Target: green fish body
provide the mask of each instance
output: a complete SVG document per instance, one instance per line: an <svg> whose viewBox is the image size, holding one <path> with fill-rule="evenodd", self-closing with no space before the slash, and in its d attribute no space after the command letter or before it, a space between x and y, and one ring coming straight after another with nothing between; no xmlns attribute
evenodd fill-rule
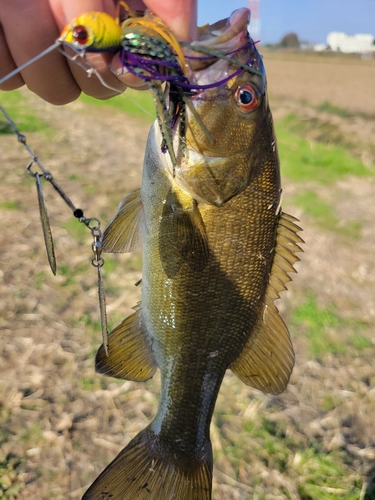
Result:
<svg viewBox="0 0 375 500"><path fill-rule="evenodd" d="M251 63L258 73L242 71L223 85L197 93L190 101L214 140L210 141L193 114L187 108L186 131L186 151L178 156L176 169L167 154L160 153L161 133L157 124L151 129L145 154L142 188L130 194L120 205L118 213L105 231L103 246L105 251L130 251L143 241L142 304L109 335L109 357L101 346L95 364L98 371L116 377L142 381L152 377L158 367L161 372L161 394L156 416L149 426L136 436L103 472L84 495L83 499L144 500L211 500L212 470L212 451L209 432L211 419L220 386L228 368L247 384L267 393L277 394L286 388L294 363L294 355L288 331L273 302L289 280L301 241L294 218L282 213L280 206L281 189L278 156L271 114L267 100L265 75L262 60L254 45L250 43L232 56L244 64ZM207 46L212 38L216 51L246 45L248 14L247 8L233 13L227 24L208 27L201 35L201 43ZM214 81L238 69L228 61L218 60L191 70L190 78L197 82ZM173 141L177 152L179 139L177 133Z"/></svg>

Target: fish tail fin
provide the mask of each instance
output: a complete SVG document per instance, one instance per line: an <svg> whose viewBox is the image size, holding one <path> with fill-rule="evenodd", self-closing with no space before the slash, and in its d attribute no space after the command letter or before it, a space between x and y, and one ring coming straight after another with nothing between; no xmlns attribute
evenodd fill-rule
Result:
<svg viewBox="0 0 375 500"><path fill-rule="evenodd" d="M99 476L85 493L81 500L211 500L212 472L212 451L210 441L206 444L200 456L188 455L166 443L162 436L155 434L149 426L138 434L116 457Z"/></svg>

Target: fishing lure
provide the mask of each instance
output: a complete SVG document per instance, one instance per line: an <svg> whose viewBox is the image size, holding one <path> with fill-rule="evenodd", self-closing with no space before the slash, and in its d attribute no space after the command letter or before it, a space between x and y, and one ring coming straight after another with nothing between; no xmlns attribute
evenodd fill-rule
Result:
<svg viewBox="0 0 375 500"><path fill-rule="evenodd" d="M177 133L180 140L181 153L184 155L186 143L185 134L185 115L187 106L211 143L214 141L207 128L187 98L187 95L224 84L244 70L260 75L260 71L253 67L251 62L244 64L229 56L247 47L252 41L239 48L228 53L222 53L219 49L215 50L208 47L179 42L169 28L158 18L148 12L140 14L130 9L126 3L122 1L117 5L118 11L115 18L103 12L90 12L74 18L63 30L60 36L53 45L0 80L1 84L37 60L53 50L57 49L85 70L88 76L95 74L104 86L118 93L118 90L110 86L89 62L85 58L85 53L96 52L119 52L123 69L144 80L154 99L157 117L162 136L161 151L169 153L174 169L178 161L173 146L173 133ZM190 83L186 75L187 60L205 62L209 65L219 57L238 67L236 71L219 81L205 85ZM164 97L164 91L162 85L165 81L170 84L169 102L167 106ZM120 24L119 7L125 8L125 20ZM206 56L184 55L183 48L193 53L202 53ZM63 49L68 47L74 51L73 56ZM179 123L179 132L175 130Z"/></svg>
<svg viewBox="0 0 375 500"><path fill-rule="evenodd" d="M143 79L151 92L156 106L159 125L163 138L161 149L169 153L173 166L177 161L172 142L171 130L176 126L178 116L180 120L180 133L182 145L184 151L184 119L185 103L184 92L180 91L174 94L177 99L168 109L163 96L162 82L172 80L180 80L187 83L184 71L186 64L180 44L170 29L166 27L159 18L153 16L149 13L139 16L127 6L126 2L119 2L126 9L127 17L120 26L118 14L115 19L105 13L97 12L86 13L72 20L64 29L59 38L61 43L81 52L120 52L123 69Z"/></svg>
<svg viewBox="0 0 375 500"><path fill-rule="evenodd" d="M186 143L185 134L185 111L187 106L211 143L213 143L212 137L204 123L187 97L193 93L219 86L236 77L243 70L261 76L261 72L253 66L251 61L245 64L229 56L254 44L250 39L243 46L226 53L203 46L179 42L169 28L158 18L147 12L140 16L133 12L125 2L120 2L127 12L126 20L120 25L118 17L112 18L106 14L98 12L84 14L72 20L63 31L60 37L61 42L78 49L89 52L119 52L123 69L144 80L152 94L156 107L158 121L162 136L161 148L163 152L168 151L173 165L173 174L177 163L177 159L173 147L172 133L179 121L179 135L182 156L184 155ZM224 59L239 68L220 81L204 85L191 83L186 76L187 60L211 63L219 58ZM162 82L168 82L170 86L169 99L169 106L166 105ZM184 55L183 48L195 53L202 53L206 56Z"/></svg>

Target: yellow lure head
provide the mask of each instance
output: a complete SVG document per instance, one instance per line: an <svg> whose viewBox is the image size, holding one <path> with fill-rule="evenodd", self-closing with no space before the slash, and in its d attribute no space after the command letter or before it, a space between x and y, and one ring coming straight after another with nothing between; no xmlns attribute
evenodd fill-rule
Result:
<svg viewBox="0 0 375 500"><path fill-rule="evenodd" d="M117 51L121 46L121 28L116 20L108 14L101 12L90 12L74 18L64 29L59 37L59 41L71 45L76 48L96 52Z"/></svg>
<svg viewBox="0 0 375 500"><path fill-rule="evenodd" d="M186 62L180 44L170 29L158 18L148 12L142 17L137 16L133 11L130 11L130 16L120 25L118 17L115 19L108 14L103 12L91 12L83 14L73 19L63 30L58 41L71 45L75 48L93 52L118 51L121 47L121 35L125 30L133 29L141 35L144 33L159 38L159 37L174 50L176 54L183 72L185 72ZM127 6L124 2L120 2L121 5Z"/></svg>

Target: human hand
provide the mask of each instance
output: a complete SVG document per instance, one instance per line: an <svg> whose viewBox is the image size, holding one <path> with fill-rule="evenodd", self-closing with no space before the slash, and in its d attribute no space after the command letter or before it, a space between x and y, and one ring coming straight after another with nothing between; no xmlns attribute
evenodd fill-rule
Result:
<svg viewBox="0 0 375 500"><path fill-rule="evenodd" d="M54 43L65 25L75 17L85 12L102 11L114 16L116 0L40 0L32 2L28 0L0 0L0 78L6 75L32 58ZM96 98L105 99L114 96L116 92L105 87L94 77L88 78L86 73L77 65L71 62L59 52L55 50L34 63L0 86L0 90L12 90L26 84L28 88L45 100L54 104L64 104L77 99L81 91ZM169 26L180 40L190 40L195 38L197 21L196 0L128 0L127 2L132 9L139 10L149 9ZM129 74L117 78L110 69L111 54L87 54L87 58L109 86L121 92L129 85L135 87L143 86L143 82Z"/></svg>

